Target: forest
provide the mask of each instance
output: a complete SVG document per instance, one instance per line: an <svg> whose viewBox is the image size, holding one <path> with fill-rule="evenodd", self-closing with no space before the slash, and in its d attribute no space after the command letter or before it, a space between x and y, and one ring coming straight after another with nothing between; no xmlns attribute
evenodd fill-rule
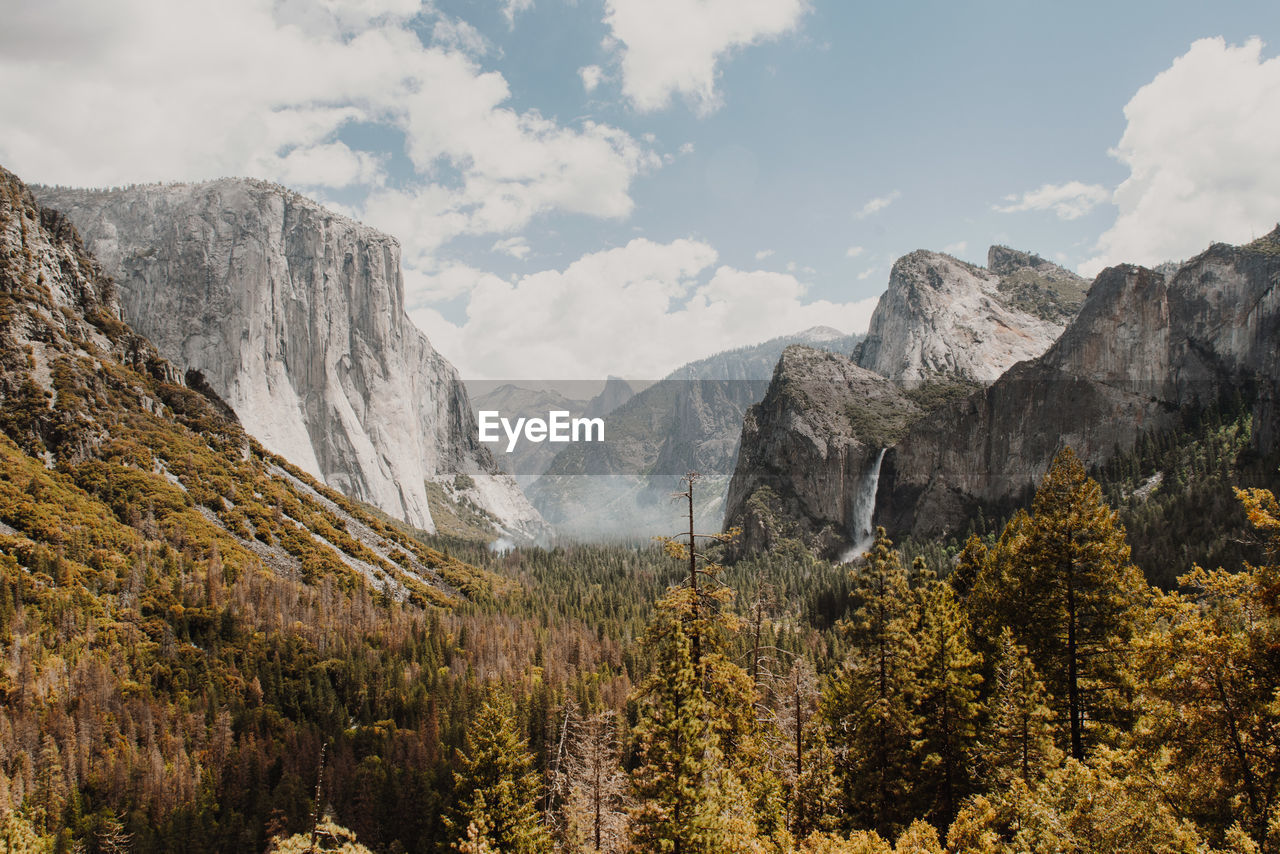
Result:
<svg viewBox="0 0 1280 854"><path fill-rule="evenodd" d="M1278 710L1280 619L1280 506L1267 490L1237 491L1256 559L1232 570L1192 567L1170 590L1151 585L1133 562L1119 514L1068 450L1045 477L1032 504L993 534L908 559L884 534L853 568L823 564L792 548L722 567L715 562L720 536L697 542L691 563L686 534L656 545L576 546L493 555L474 543L434 541L435 547L496 580L448 607L394 600L361 586L228 567L217 554L154 518L150 537L121 562L93 527L56 549L6 538L0 604L4 659L0 790L10 851L354 851L589 852L1275 851L1280 843ZM23 458L10 442L3 455L5 499L68 530L76 501L60 478Z"/></svg>

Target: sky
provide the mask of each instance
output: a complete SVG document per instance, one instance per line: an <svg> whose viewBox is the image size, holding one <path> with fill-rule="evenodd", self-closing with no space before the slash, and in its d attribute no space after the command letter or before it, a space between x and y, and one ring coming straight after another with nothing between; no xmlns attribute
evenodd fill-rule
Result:
<svg viewBox="0 0 1280 854"><path fill-rule="evenodd" d="M809 0L327 0L0 0L0 163L30 183L96 186L248 176L277 181L400 239L409 314L466 379L655 378L692 359L818 325L863 332L897 256L925 247L982 265L993 242L1031 251L1090 276L1114 262L1154 263L1191 257L1215 241L1248 242L1280 222L1280 4L1265 2L972 2Z"/></svg>

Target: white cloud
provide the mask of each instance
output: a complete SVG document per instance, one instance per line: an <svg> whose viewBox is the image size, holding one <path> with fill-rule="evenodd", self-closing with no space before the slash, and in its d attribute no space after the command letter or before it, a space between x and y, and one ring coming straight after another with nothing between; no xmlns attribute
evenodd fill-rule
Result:
<svg viewBox="0 0 1280 854"><path fill-rule="evenodd" d="M597 378L607 373L640 378L655 378L684 363L716 351L761 341L791 331L823 324L849 330L865 330L876 299L847 303L804 300L805 286L792 275L761 271L744 271L725 266L714 268L718 255L707 243L680 239L665 245L637 238L624 246L583 256L563 270L546 270L507 283L493 276L480 276L472 287L466 322L456 326L428 307L419 307L411 315L468 378L516 379L555 378Z"/></svg>
<svg viewBox="0 0 1280 854"><path fill-rule="evenodd" d="M282 155L270 155L257 158L250 167L251 171L275 176L276 180L293 186L343 188L355 185L379 184L385 179L381 158L363 151L354 151L342 142L331 142L295 148Z"/></svg>
<svg viewBox="0 0 1280 854"><path fill-rule="evenodd" d="M514 22L516 15L532 8L534 4L534 0L504 0L503 5L503 12L510 26L514 27Z"/></svg>
<svg viewBox="0 0 1280 854"><path fill-rule="evenodd" d="M857 218L862 219L872 215L882 210L890 205L901 196L901 192L895 189L886 195L874 198L868 201L856 214Z"/></svg>
<svg viewBox="0 0 1280 854"><path fill-rule="evenodd" d="M770 249L764 249L756 252L754 257L758 261L762 261L774 255L776 250Z"/></svg>
<svg viewBox="0 0 1280 854"><path fill-rule="evenodd" d="M432 42L445 48L463 51L478 57L486 56L492 48L487 38L474 27L465 21L441 16L434 24L432 30Z"/></svg>
<svg viewBox="0 0 1280 854"><path fill-rule="evenodd" d="M603 69L598 65L590 65L579 68L578 72L584 89L588 93L592 93L598 87L604 76Z"/></svg>
<svg viewBox="0 0 1280 854"><path fill-rule="evenodd" d="M876 272L877 268L869 268L857 274L857 279L861 281L868 279L872 275Z"/></svg>
<svg viewBox="0 0 1280 854"><path fill-rule="evenodd" d="M530 246L525 238L520 236L517 236L496 241L491 248L491 251L499 252L521 260L528 256L531 250Z"/></svg>
<svg viewBox="0 0 1280 854"><path fill-rule="evenodd" d="M404 268L403 272L406 292L410 297L411 304L423 305L427 302L442 302L454 299L470 293L482 284L490 281L502 284L502 279L493 274L464 264L449 263L434 273L428 274L412 268ZM432 343L447 354L453 351L441 346L441 342L432 339Z"/></svg>
<svg viewBox="0 0 1280 854"><path fill-rule="evenodd" d="M647 112L665 108L675 94L683 97L702 115L714 110L721 100L716 88L719 63L735 49L773 39L795 29L808 7L808 0L607 0L604 20L612 32L605 45L619 52L623 93L638 111Z"/></svg>
<svg viewBox="0 0 1280 854"><path fill-rule="evenodd" d="M589 121L566 127L532 110L521 112L507 105L511 93L502 74L483 71L472 55L483 50L479 34L461 22L436 22L435 36L447 44L425 45L409 26L410 15L438 15L417 1L227 0L213 5L199 0L120 0L109 5L75 0L22 4L0 30L0 161L29 181L96 186L155 180L191 180L246 174L306 187L372 187L358 214L404 241L406 262L433 271L428 253L457 234L512 233L540 213L557 210L600 217L625 217L631 210L630 186L635 175L660 163L649 148L619 129ZM402 136L416 174L408 185L389 186L384 160L350 148L336 137L344 126L373 123Z"/></svg>
<svg viewBox="0 0 1280 854"><path fill-rule="evenodd" d="M967 249L967 241L957 241L943 247L943 252L950 255L957 256L962 253Z"/></svg>
<svg viewBox="0 0 1280 854"><path fill-rule="evenodd" d="M1131 172L1115 191L1114 200L1119 210L1115 224L1099 238L1095 256L1080 267L1091 275L1105 265L1124 262L1149 264L1186 258L1206 248L1211 241L1244 242L1273 228L1280 216L1280 88L1280 58L1262 59L1262 42L1255 38L1239 46L1227 45L1222 38L1201 39L1134 95L1125 108L1127 128L1113 153Z"/></svg>
<svg viewBox="0 0 1280 854"><path fill-rule="evenodd" d="M1108 201L1111 195L1107 188L1097 184L1085 184L1079 181L1072 181L1059 185L1045 184L1037 189L1025 192L1021 196L1009 195L1004 200L1010 204L993 206L996 211L1007 213L1050 210L1063 220L1076 219L1088 213L1099 204Z"/></svg>
<svg viewBox="0 0 1280 854"><path fill-rule="evenodd" d="M688 155L694 153L695 149L695 144L690 141L681 144L678 150L680 155Z"/></svg>
<svg viewBox="0 0 1280 854"><path fill-rule="evenodd" d="M863 246L851 246L846 251L846 257L851 258L856 258L863 254L865 250Z"/></svg>

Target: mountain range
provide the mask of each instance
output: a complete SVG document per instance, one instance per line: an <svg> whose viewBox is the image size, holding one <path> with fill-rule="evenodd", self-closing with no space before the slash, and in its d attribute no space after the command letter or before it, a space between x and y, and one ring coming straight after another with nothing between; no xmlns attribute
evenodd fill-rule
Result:
<svg viewBox="0 0 1280 854"><path fill-rule="evenodd" d="M752 552L793 536L827 556L856 551L877 524L922 537L958 532L979 508L997 516L1023 501L1057 449L1068 444L1095 469L1135 443L1233 395L1247 400L1259 454L1276 439L1276 232L1241 248L1219 244L1181 265L1112 267L1090 282L1032 253L993 245L985 268L924 249L898 259L864 337L820 327L689 363L654 383L611 378L595 396L507 384L470 394L451 365L407 319L397 241L278 186L254 180L225 179L199 184L148 185L106 190L34 188L41 206L58 210L84 237L84 250L111 277L120 319L153 345L187 388L200 392L272 452L326 485L424 531L529 542L558 534L574 538L629 537L666 533L674 516L668 501L686 472L699 471L698 526L744 528L740 549ZM608 418L607 441L566 447L523 442L514 453L479 441L475 412L490 409L517 416L560 410Z"/></svg>
<svg viewBox="0 0 1280 854"><path fill-rule="evenodd" d="M1032 255L993 246L985 270L936 253L915 252L897 262L866 339L851 360L797 348L784 352L764 401L747 412L724 525L744 528L742 548L754 552L791 537L830 557L856 553L877 523L898 534L924 538L960 534L979 512L996 519L1025 503L1056 453L1068 445L1093 469L1133 448L1139 440L1173 429L1191 415L1229 404L1248 407L1256 455L1274 455L1277 428L1280 250L1280 229L1243 247L1217 244L1185 263L1154 270L1128 265L1109 268L1089 283Z"/></svg>

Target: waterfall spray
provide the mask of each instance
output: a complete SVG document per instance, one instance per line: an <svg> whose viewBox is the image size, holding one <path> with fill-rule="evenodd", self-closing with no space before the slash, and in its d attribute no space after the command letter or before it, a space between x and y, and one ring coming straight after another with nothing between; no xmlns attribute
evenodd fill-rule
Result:
<svg viewBox="0 0 1280 854"><path fill-rule="evenodd" d="M874 543L874 534L873 521L879 476L886 449L880 448L871 465L860 480L853 504L850 521L850 537L854 544L843 556L842 562L848 562L858 558Z"/></svg>

